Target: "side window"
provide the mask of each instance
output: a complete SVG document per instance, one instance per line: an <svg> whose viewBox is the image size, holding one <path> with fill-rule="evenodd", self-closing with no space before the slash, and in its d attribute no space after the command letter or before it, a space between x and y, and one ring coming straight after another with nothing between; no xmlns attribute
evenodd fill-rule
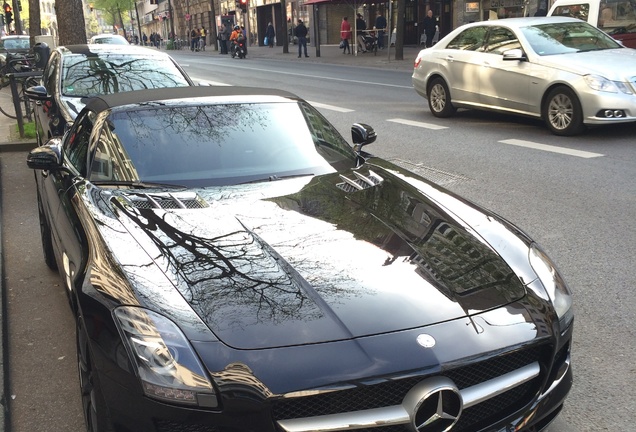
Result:
<svg viewBox="0 0 636 432"><path fill-rule="evenodd" d="M577 18L587 22L588 20L590 5L589 3L582 3L578 4L573 4L560 6L556 7L551 16L563 16Z"/></svg>
<svg viewBox="0 0 636 432"><path fill-rule="evenodd" d="M521 46L516 36L511 30L501 27L496 27L491 29L488 38L487 44L485 48L485 52L501 55L505 51L512 49L520 48Z"/></svg>
<svg viewBox="0 0 636 432"><path fill-rule="evenodd" d="M49 95L53 94L53 92L55 85L55 78L58 68L57 64L58 64L57 60L59 56L55 53L52 53L51 57L43 73L42 81L44 86L45 86Z"/></svg>
<svg viewBox="0 0 636 432"><path fill-rule="evenodd" d="M100 120L99 135L93 153L89 178L90 181L113 181L132 179L138 179L139 175L120 141L118 136L113 131L114 127L108 121L102 122Z"/></svg>
<svg viewBox="0 0 636 432"><path fill-rule="evenodd" d="M84 177L87 175L87 158L91 132L92 134L95 115L93 112L88 112L82 117L77 119L75 126L68 132L69 135L64 145L65 156L70 164Z"/></svg>
<svg viewBox="0 0 636 432"><path fill-rule="evenodd" d="M451 49L474 51L478 51L482 48L487 29L484 27L471 27L462 32L449 43L446 48Z"/></svg>

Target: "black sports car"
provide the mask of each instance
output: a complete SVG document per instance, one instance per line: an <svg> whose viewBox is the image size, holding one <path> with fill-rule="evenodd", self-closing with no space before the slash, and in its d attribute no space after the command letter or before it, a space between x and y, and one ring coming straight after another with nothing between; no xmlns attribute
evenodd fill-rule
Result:
<svg viewBox="0 0 636 432"><path fill-rule="evenodd" d="M306 101L282 91L227 87L183 88L123 93L91 99L66 135L30 152L27 166L35 168L44 254L48 266L61 272L76 319L81 390L88 431L229 431L287 432L360 430L377 432L540 431L557 416L572 385L570 355L573 321L571 294L554 265L537 244L511 223L414 174L362 150L377 138L372 128L363 124L352 125L352 146Z"/></svg>

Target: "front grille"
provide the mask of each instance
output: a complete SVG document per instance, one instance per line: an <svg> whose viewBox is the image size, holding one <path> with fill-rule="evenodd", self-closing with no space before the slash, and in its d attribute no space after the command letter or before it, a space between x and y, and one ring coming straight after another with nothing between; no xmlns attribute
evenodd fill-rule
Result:
<svg viewBox="0 0 636 432"><path fill-rule="evenodd" d="M458 422L453 429L453 432L472 432L488 426L510 415L519 410L529 403L536 394L540 383L538 378L535 379L514 388L506 392L464 410Z"/></svg>
<svg viewBox="0 0 636 432"><path fill-rule="evenodd" d="M428 376L418 376L368 385L361 384L354 388L311 396L276 400L272 407L274 420L280 420L300 418L357 411L368 409L400 405L408 391ZM531 347L482 361L439 372L435 376L445 376L451 379L460 390L502 375L541 360L544 349L540 347ZM506 405L524 404L520 399L529 394L525 384L504 394L515 392L522 387L521 394L506 400ZM482 403L465 410L468 413L481 407ZM474 418L484 418L487 413L479 412ZM386 430L381 428L374 428L374 432ZM537 385L535 382L530 389L536 389ZM500 396L490 400L498 400Z"/></svg>

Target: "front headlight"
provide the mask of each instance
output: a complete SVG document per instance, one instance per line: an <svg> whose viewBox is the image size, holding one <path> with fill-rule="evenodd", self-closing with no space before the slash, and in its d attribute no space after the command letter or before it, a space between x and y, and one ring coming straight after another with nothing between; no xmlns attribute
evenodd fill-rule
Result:
<svg viewBox="0 0 636 432"><path fill-rule="evenodd" d="M530 263L546 290L552 302L559 320L561 331L565 330L570 324L573 318L572 299L571 293L562 277L548 256L535 244L530 247L529 256Z"/></svg>
<svg viewBox="0 0 636 432"><path fill-rule="evenodd" d="M114 310L115 321L128 351L146 396L170 402L202 406L212 408L218 405L214 390L198 358L190 344L179 328L167 318L152 311L136 307L120 307Z"/></svg>
<svg viewBox="0 0 636 432"><path fill-rule="evenodd" d="M618 89L614 83L606 78L598 75L585 75L584 78L588 86L595 91L599 91L613 93L618 93Z"/></svg>

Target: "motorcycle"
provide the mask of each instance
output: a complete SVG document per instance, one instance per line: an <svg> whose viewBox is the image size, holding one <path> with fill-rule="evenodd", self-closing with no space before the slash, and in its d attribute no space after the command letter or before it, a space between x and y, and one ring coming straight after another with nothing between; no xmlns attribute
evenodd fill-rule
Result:
<svg viewBox="0 0 636 432"><path fill-rule="evenodd" d="M245 38L239 38L235 41L232 41L231 50L230 48L232 58L238 57L241 59L245 58L247 54L246 42Z"/></svg>

